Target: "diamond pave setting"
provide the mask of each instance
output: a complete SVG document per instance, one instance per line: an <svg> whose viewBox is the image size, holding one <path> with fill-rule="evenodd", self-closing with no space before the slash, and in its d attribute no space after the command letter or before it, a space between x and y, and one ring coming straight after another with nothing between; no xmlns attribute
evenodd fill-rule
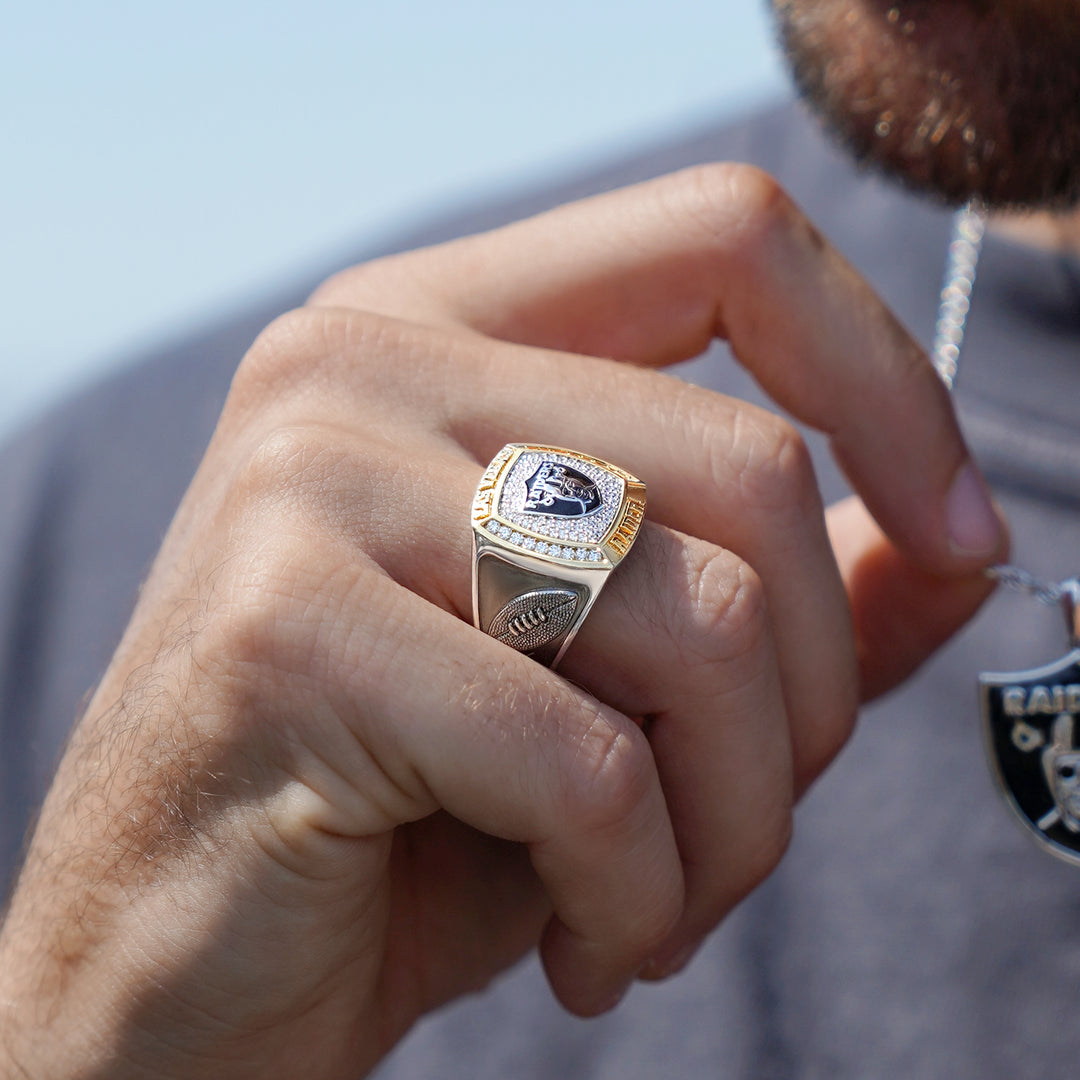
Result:
<svg viewBox="0 0 1080 1080"><path fill-rule="evenodd" d="M599 544L610 529L620 508L625 490L625 482L618 476L599 466L576 457L555 453L528 451L520 455L505 478L499 497L497 511L499 516L522 529L556 542L561 548L569 541L575 554L577 546L584 544ZM544 465L562 466L588 478L599 492L599 505L588 513L572 518L557 514L547 514L527 508L530 481Z"/></svg>
<svg viewBox="0 0 1080 1080"><path fill-rule="evenodd" d="M497 536L504 541L519 547L524 551L553 558L560 558L570 562L601 563L605 561L599 549L549 543L520 533L492 519L486 523L486 528L492 535Z"/></svg>
<svg viewBox="0 0 1080 1080"><path fill-rule="evenodd" d="M509 444L498 453L483 474L473 502L473 528L506 549L517 549L521 554L571 565L609 570L621 561L634 541L645 512L645 485L627 472L600 459L558 447L529 444Z"/></svg>

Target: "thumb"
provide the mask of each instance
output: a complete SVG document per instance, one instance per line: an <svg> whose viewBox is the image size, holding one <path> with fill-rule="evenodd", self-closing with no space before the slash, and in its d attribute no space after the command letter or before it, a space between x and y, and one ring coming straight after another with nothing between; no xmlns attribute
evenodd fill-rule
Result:
<svg viewBox="0 0 1080 1080"><path fill-rule="evenodd" d="M831 506L827 514L828 531L849 598L859 659L862 701L869 701L903 681L974 614L992 592L995 584L980 571L953 577L937 576L914 566L891 544L858 498L853 496Z"/></svg>

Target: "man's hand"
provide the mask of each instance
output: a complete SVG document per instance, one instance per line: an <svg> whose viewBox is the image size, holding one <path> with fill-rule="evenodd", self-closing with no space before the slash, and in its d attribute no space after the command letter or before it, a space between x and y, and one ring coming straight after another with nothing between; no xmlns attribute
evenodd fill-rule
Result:
<svg viewBox="0 0 1080 1080"><path fill-rule="evenodd" d="M241 364L217 431L146 584L126 636L74 736L47 802L0 941L0 1054L35 1076L355 1077L373 1065L425 1010L486 983L537 943L555 994L582 1016L611 1008L634 978L669 974L782 856L795 800L849 736L860 695L893 686L974 610L990 588L976 570L1003 552L1004 535L960 438L947 396L918 347L767 176L746 167L717 165L589 201L485 236L356 268L324 284L309 305L271 325ZM649 518L635 549L610 581L556 676L470 626L470 501L485 463L510 440L562 445L618 463L649 484ZM826 433L864 503L847 502L826 520L805 448L790 424L738 401L687 386L652 369L699 352L719 334L782 407Z"/></svg>

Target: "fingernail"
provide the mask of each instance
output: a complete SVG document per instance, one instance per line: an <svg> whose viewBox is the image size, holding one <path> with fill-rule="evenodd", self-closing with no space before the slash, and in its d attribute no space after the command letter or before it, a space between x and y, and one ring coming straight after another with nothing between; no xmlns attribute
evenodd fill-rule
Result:
<svg viewBox="0 0 1080 1080"><path fill-rule="evenodd" d="M953 554L968 557L991 556L1000 550L1003 540L1003 527L992 502L986 483L972 462L968 461L956 474L947 498L946 507L946 525Z"/></svg>

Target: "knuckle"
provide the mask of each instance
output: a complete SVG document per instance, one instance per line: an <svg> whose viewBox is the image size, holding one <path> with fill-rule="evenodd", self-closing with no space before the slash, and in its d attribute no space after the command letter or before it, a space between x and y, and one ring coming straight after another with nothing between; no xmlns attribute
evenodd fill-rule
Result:
<svg viewBox="0 0 1080 1080"><path fill-rule="evenodd" d="M218 580L207 584L202 623L196 646L198 668L220 686L229 686L247 695L255 715L289 717L291 723L304 723L305 709L295 712L290 705L326 679L328 669L344 669L344 658L349 657L349 668L374 669L387 662L384 653L395 644L379 632L381 623L375 612L373 569L364 558L344 565L339 548L317 533L289 530L268 535L245 546Z"/></svg>
<svg viewBox="0 0 1080 1080"><path fill-rule="evenodd" d="M817 260L828 251L828 243L780 183L766 171L746 164L725 163L695 167L676 176L673 198L677 220L693 222L719 268L726 268L728 287L718 312L721 323L727 315L730 327L741 319L755 319L755 304L736 304L736 298L755 295L764 289L775 291L784 279L785 268Z"/></svg>
<svg viewBox="0 0 1080 1080"><path fill-rule="evenodd" d="M261 413L271 404L294 396L299 389L315 385L340 369L347 370L350 378L359 378L365 369L365 359L373 360L384 351L393 322L382 316L366 312L335 308L299 308L281 315L262 331L237 368L230 391L228 408L245 415Z"/></svg>
<svg viewBox="0 0 1080 1080"><path fill-rule="evenodd" d="M283 424L271 428L256 438L238 466L233 488L234 498L238 505L263 507L270 502L277 510L296 499L301 492L322 490L346 453L335 441L313 424Z"/></svg>
<svg viewBox="0 0 1080 1080"><path fill-rule="evenodd" d="M727 455L718 447L712 452L723 457L713 461L714 474L729 474L734 462L741 499L744 505L778 514L782 520L793 512L798 515L821 512L821 503L813 462L803 437L791 423L764 410L745 408L737 411L732 431L732 443Z"/></svg>
<svg viewBox="0 0 1080 1080"><path fill-rule="evenodd" d="M260 333L242 360L233 379L232 397L246 391L257 390L261 392L274 387L298 366L298 362L311 356L316 343L320 339L325 320L325 313L294 309L277 317Z"/></svg>
<svg viewBox="0 0 1080 1080"><path fill-rule="evenodd" d="M566 778L565 797L568 817L588 832L617 826L634 813L648 797L654 779L651 757L645 738L635 726L618 723L599 708L570 740L559 740L567 747L563 752L570 757L561 771Z"/></svg>
<svg viewBox="0 0 1080 1080"><path fill-rule="evenodd" d="M769 229L780 223L788 221L795 211L794 203L782 185L772 175L757 167L748 165L733 166L727 178L728 198L742 220L757 229Z"/></svg>
<svg viewBox="0 0 1080 1080"><path fill-rule="evenodd" d="M717 245L725 249L738 248L751 257L756 254L764 238L779 228L788 228L801 215L783 186L767 172L755 166L738 163L716 163L696 166L677 174L678 198L681 205Z"/></svg>
<svg viewBox="0 0 1080 1080"><path fill-rule="evenodd" d="M578 739L571 768L566 772L572 777L565 812L577 829L595 835L602 844L605 834L623 832L630 821L641 822L652 801L656 779L651 753L644 735L633 725L620 725L598 711ZM659 877L655 879L642 878L642 890L607 930L644 959L668 937L680 920L685 900L680 879Z"/></svg>
<svg viewBox="0 0 1080 1080"><path fill-rule="evenodd" d="M743 166L733 171L729 182L731 203L740 228L739 235L741 239L762 239L780 229L789 229L801 215L794 202L781 184L771 175L756 167Z"/></svg>
<svg viewBox="0 0 1080 1080"><path fill-rule="evenodd" d="M782 515L823 513L813 458L799 430L787 420L767 410L747 403L728 401L698 387L685 386L669 398L667 419L672 430L681 431L712 490L748 510L761 510Z"/></svg>
<svg viewBox="0 0 1080 1080"><path fill-rule="evenodd" d="M340 447L330 433L309 425L273 427L253 442L233 469L221 515L220 552L203 552L199 558L213 569L199 583L212 630L213 652L244 667L299 670L302 658L330 645L328 637L337 625L336 614L348 600L365 563L361 552L336 525L349 514L339 495L341 463L348 461L348 450Z"/></svg>
<svg viewBox="0 0 1080 1080"><path fill-rule="evenodd" d="M768 608L764 583L749 565L730 553L696 541L686 546L690 587L688 591L688 611L678 617L684 629L682 647L696 663L729 662L758 653L764 647L770 633Z"/></svg>
<svg viewBox="0 0 1080 1080"><path fill-rule="evenodd" d="M217 582L208 583L214 599L207 607L206 655L226 658L233 667L252 669L295 669L295 663L286 662L286 645L298 652L311 645L311 635L302 631L322 606L319 602L321 584L312 572L314 539L293 530L280 530L264 536L260 541L248 543L230 562L227 573Z"/></svg>

